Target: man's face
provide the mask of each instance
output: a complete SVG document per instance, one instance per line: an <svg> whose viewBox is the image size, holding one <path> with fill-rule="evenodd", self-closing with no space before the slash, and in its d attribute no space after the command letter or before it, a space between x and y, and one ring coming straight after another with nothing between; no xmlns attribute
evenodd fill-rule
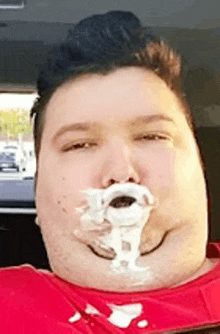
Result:
<svg viewBox="0 0 220 334"><path fill-rule="evenodd" d="M160 78L153 73L144 69L131 67L117 70L107 75L95 74L86 75L64 85L55 92L47 107L38 165L38 177L36 191L36 202L39 222L52 270L59 276L73 283L84 286L115 291L129 291L153 289L178 284L192 276L202 265L205 259L207 235L207 212L206 187L195 140L188 126L180 105L176 97ZM75 209L85 204L85 198L82 191L89 188L107 189L112 183L134 182L147 187L156 199L158 205L151 213L150 218L143 231L140 263L147 268L149 274L139 286L134 279L110 271L111 260L93 252L89 245L76 238L74 231L80 227L80 217Z"/></svg>

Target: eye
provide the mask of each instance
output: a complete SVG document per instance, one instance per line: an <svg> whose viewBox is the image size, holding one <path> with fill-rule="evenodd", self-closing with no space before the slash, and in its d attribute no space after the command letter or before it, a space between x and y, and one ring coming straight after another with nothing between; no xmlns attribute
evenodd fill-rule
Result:
<svg viewBox="0 0 220 334"><path fill-rule="evenodd" d="M163 140L169 140L169 137L164 135L158 134L145 134L147 135L143 135L136 138L136 140L154 141Z"/></svg>
<svg viewBox="0 0 220 334"><path fill-rule="evenodd" d="M66 152L69 151L89 149L97 145L95 144L97 143L86 142L82 142L80 143L76 143L67 145L62 148L62 152Z"/></svg>

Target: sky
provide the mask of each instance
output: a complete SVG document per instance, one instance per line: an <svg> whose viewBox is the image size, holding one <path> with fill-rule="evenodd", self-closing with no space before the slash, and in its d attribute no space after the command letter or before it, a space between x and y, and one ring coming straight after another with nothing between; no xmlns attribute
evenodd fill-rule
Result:
<svg viewBox="0 0 220 334"><path fill-rule="evenodd" d="M11 94L7 93L7 94L2 93L1 95L0 93L0 105L2 109L17 108L23 108L29 110L30 110L36 97L37 97L37 94Z"/></svg>

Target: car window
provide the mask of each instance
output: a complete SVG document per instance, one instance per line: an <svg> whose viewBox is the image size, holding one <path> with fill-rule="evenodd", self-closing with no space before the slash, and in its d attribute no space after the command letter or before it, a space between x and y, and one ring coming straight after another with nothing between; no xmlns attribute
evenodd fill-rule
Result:
<svg viewBox="0 0 220 334"><path fill-rule="evenodd" d="M2 211L4 208L27 207L34 206L34 176L36 168L36 161L34 151L34 147L32 129L32 125L30 119L30 110L36 97L36 93L24 93L1 93L0 96L0 176L0 206Z"/></svg>

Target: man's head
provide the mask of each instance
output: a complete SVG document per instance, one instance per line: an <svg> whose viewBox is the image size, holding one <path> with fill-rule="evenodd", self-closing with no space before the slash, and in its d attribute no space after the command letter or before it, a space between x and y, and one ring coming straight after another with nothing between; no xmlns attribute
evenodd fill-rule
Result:
<svg viewBox="0 0 220 334"><path fill-rule="evenodd" d="M199 150L194 136L192 122L189 109L180 91L180 58L161 41L147 43L149 38L141 27L138 20L131 13L111 12L103 16L94 16L78 24L69 39L69 46L61 47L59 57L51 60L39 80L39 99L32 111L37 113L35 119L35 132L37 163L36 202L39 222L52 270L58 275L71 282L85 286L116 291L126 291L142 290L174 285L188 278L200 268L205 259L207 235L207 209L206 188ZM94 253L86 242L82 242L75 237L74 233L81 221L74 209L86 203L82 191L90 188L107 189L112 183L132 182L148 187L158 203L143 231L140 262L149 269L149 275L140 287L127 277L110 273L110 260L101 254ZM98 38L99 43L91 38Z"/></svg>
<svg viewBox="0 0 220 334"><path fill-rule="evenodd" d="M138 18L129 12L113 11L102 15L94 15L79 22L73 29L69 31L68 37L64 43L53 48L48 55L47 62L43 65L38 80L38 96L31 112L31 116L34 120L35 153L37 158L39 154L46 110L46 107L51 97L57 89L65 83L88 73L98 73L103 75L107 75L118 68L134 66L148 69L152 71L164 81L167 85L178 97L183 106L182 110L184 113L188 124L193 133L195 132L190 108L181 91L181 63L180 56L173 51L163 40L158 39L150 32L149 28L142 26Z"/></svg>

